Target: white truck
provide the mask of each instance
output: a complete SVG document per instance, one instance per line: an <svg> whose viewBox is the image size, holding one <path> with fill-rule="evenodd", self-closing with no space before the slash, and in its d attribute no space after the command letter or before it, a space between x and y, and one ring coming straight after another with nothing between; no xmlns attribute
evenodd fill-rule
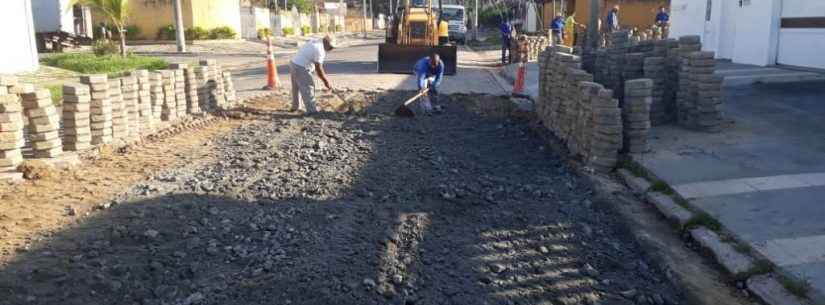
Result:
<svg viewBox="0 0 825 305"><path fill-rule="evenodd" d="M457 42L463 45L466 41L467 23L465 11L465 7L461 5L445 4L442 7L442 18L448 22L449 39Z"/></svg>

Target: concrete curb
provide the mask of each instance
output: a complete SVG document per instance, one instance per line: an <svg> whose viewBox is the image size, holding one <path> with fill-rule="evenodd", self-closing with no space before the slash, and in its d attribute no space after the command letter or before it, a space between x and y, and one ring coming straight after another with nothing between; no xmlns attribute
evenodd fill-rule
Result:
<svg viewBox="0 0 825 305"><path fill-rule="evenodd" d="M751 277L747 281L748 290L759 298L765 303L773 305L805 305L809 304L808 302L788 293L787 291L774 276L769 274L770 275L759 275Z"/></svg>
<svg viewBox="0 0 825 305"><path fill-rule="evenodd" d="M646 200L657 208L658 211L668 219L676 224L679 229L684 229L690 220L694 218L694 214L683 207L675 203L672 198L662 193L656 192L648 192L646 195Z"/></svg>
<svg viewBox="0 0 825 305"><path fill-rule="evenodd" d="M690 230L691 237L704 248L710 251L718 262L731 274L735 275L744 274L749 271L754 267L754 259L736 251L733 246L722 241L716 233L704 227L699 227L694 229Z"/></svg>
<svg viewBox="0 0 825 305"><path fill-rule="evenodd" d="M757 270L756 261L752 254L746 254L739 252L729 243L722 241L718 234L705 227L698 227L690 230L691 238L712 254L715 260L730 274L734 276L749 276L746 280L748 290L769 305L809 305L810 303L792 294L777 280L778 276L773 273L761 274L748 274ZM680 229L684 229L696 215L686 208L696 208L694 207L683 207L675 202L673 198L682 198L677 192L671 196L656 192L648 192L651 183L645 178L635 176L629 170L621 168L617 170L619 176L637 195L644 195L647 200L652 203L663 216L674 221L679 224ZM630 161L642 168L640 164Z"/></svg>

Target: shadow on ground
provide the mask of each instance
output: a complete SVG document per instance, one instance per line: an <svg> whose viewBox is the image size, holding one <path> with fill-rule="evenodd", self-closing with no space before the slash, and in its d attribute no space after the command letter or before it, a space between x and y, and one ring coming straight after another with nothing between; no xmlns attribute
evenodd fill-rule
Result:
<svg viewBox="0 0 825 305"><path fill-rule="evenodd" d="M523 122L479 115L464 108L488 97L468 95L443 98L447 110L441 115L402 119L388 115L409 92L395 91L393 96L369 96L373 101L363 111L323 114L309 119L277 114L261 124L243 127L219 141L223 154L215 163L196 168L174 169L134 188L122 202L86 217L80 224L54 234L0 269L0 304L504 304L600 304L677 303L679 294L663 280L662 273L649 266L609 205L593 196L591 188L568 169Z"/></svg>

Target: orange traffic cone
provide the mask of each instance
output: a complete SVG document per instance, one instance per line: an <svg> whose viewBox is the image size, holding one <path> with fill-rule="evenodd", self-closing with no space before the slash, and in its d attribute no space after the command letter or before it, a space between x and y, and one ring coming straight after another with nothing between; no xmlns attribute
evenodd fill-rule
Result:
<svg viewBox="0 0 825 305"><path fill-rule="evenodd" d="M514 84L512 94L514 96L521 95L523 94L525 78L525 66L523 62L519 62L518 65L515 83Z"/></svg>
<svg viewBox="0 0 825 305"><path fill-rule="evenodd" d="M276 90L279 86L279 82L277 72L277 68L274 61L274 57L271 39L271 37L267 37L267 59L266 63L267 67L267 84L264 88L264 90Z"/></svg>

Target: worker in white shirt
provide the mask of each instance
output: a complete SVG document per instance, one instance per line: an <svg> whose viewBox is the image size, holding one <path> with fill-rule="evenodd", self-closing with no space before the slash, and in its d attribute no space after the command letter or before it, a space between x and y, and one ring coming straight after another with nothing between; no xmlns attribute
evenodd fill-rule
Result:
<svg viewBox="0 0 825 305"><path fill-rule="evenodd" d="M309 41L304 44L290 62L290 69L292 104L291 111L298 111L302 109L308 114L316 113L317 111L315 100L315 82L311 73L314 71L328 89L332 91L332 87L323 67L323 63L327 53L335 48L335 42L333 37L327 35L322 40L314 39Z"/></svg>

